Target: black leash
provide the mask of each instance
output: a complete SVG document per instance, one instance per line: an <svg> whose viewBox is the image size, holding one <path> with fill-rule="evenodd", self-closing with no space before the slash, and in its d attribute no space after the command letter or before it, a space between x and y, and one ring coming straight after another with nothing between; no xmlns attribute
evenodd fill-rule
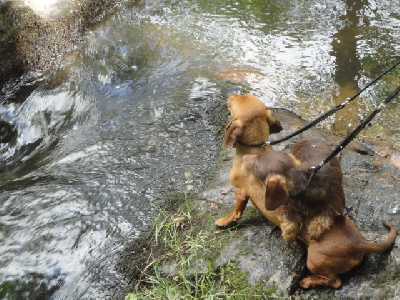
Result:
<svg viewBox="0 0 400 300"><path fill-rule="evenodd" d="M319 165L313 166L310 168L311 174L306 185L303 190L296 195L298 195L305 191L311 182L316 173L327 163L335 156L343 150L357 135L361 130L365 128L380 111L395 98L400 91L400 84L380 105L349 134Z"/></svg>
<svg viewBox="0 0 400 300"><path fill-rule="evenodd" d="M268 140L256 145L252 145L250 146L261 147L269 145L274 145L287 140L309 129L324 120L331 115L338 111L342 109L348 104L356 98L363 92L367 89L374 84L384 76L395 68L400 65L400 61L399 61L370 82L362 89L352 97L348 98L342 103L338 105L329 111L307 124L303 127L292 133L286 136L274 141L268 141Z"/></svg>
<svg viewBox="0 0 400 300"><path fill-rule="evenodd" d="M396 97L400 90L400 86L398 86L382 103L345 138L327 157L327 158L318 165L314 166L309 169L311 172L310 176L303 190L292 196L296 197L305 192L305 191L311 182L316 173L335 156L343 150L357 135L362 129L364 129L381 110ZM262 147L270 145L274 145L287 140L309 129L325 119L336 112L344 108L348 104L356 98L363 92L400 64L400 60L398 62L389 68L369 83L357 93L332 109L319 117L315 119L296 131L275 141L267 141L257 144L250 145L242 144L251 147Z"/></svg>

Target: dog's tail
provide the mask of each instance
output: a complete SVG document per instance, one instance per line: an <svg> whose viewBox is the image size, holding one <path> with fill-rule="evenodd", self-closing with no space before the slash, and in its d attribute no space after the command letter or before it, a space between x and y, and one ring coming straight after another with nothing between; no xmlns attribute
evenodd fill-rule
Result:
<svg viewBox="0 0 400 300"><path fill-rule="evenodd" d="M367 253L374 253L381 254L385 252L390 249L393 245L395 241L397 233L397 232L396 228L392 225L385 221L383 221L384 226L388 229L390 230L386 240L380 243L369 241L365 241L362 246L363 250Z"/></svg>

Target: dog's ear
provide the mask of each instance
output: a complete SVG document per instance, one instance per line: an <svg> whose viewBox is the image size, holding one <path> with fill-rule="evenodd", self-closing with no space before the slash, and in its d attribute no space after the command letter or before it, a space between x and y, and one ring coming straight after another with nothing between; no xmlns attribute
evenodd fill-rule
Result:
<svg viewBox="0 0 400 300"><path fill-rule="evenodd" d="M283 129L280 122L276 119L271 109L266 108L267 112L267 122L269 125L270 129L270 133L278 133Z"/></svg>
<svg viewBox="0 0 400 300"><path fill-rule="evenodd" d="M289 197L289 193L287 187L287 182L284 176L278 175L269 175L266 179L266 185L265 206L266 210L274 210L282 205L286 204Z"/></svg>
<svg viewBox="0 0 400 300"><path fill-rule="evenodd" d="M226 148L232 148L236 147L236 142L237 140L242 134L243 129L243 125L237 120L233 120L226 126L225 138L223 143L223 147Z"/></svg>
<svg viewBox="0 0 400 300"><path fill-rule="evenodd" d="M229 111L231 112L232 101L233 103L237 97L241 97L239 96L241 95L235 92L229 94L226 101L227 105Z"/></svg>

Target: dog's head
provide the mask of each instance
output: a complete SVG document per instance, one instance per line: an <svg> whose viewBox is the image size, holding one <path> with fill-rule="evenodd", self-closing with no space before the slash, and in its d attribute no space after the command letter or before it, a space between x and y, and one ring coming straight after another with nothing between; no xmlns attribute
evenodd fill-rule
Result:
<svg viewBox="0 0 400 300"><path fill-rule="evenodd" d="M232 117L231 122L227 125L224 143L225 148L236 147L236 143L239 142L250 145L260 143L268 139L270 133L277 133L281 131L282 127L280 123L274 116L272 111L265 106L263 102L252 94L245 94L243 95L235 93L228 96L227 101L227 105Z"/></svg>

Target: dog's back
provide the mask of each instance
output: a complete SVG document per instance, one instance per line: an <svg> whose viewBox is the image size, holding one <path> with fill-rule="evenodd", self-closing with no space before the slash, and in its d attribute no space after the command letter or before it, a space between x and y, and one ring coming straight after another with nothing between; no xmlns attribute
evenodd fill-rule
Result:
<svg viewBox="0 0 400 300"><path fill-rule="evenodd" d="M307 137L296 142L289 153L283 153L270 149L259 155L248 155L244 160L244 168L260 180L264 182L269 175L279 175L285 177L289 185L288 188L293 203L299 209L305 211L315 211L315 213L325 210L333 210L332 214L342 215L345 204L345 199L342 184L342 172L339 160L336 156L316 174L307 188L306 187L308 181L311 174L310 168L324 160L331 151L330 145L325 141L315 138Z"/></svg>
<svg viewBox="0 0 400 300"><path fill-rule="evenodd" d="M322 161L329 155L332 150L330 145L325 141L321 139L311 137L307 137L298 140L293 146L290 152L307 167L310 167L318 164Z"/></svg>
<svg viewBox="0 0 400 300"><path fill-rule="evenodd" d="M302 165L298 168L291 169L289 173L289 177L292 182L292 189L291 193L292 197L297 198L306 204L315 205L322 205L331 207L337 214L342 214L345 204L345 199L342 184L343 177L339 159L335 157L331 160L317 172L308 186L306 186L311 174L310 168L319 164L331 153L332 149L328 142L320 139L310 137L302 139L295 143L291 151L295 158L302 162Z"/></svg>
<svg viewBox="0 0 400 300"><path fill-rule="evenodd" d="M287 153L278 152L274 150L270 149L259 155L247 155L244 159L245 164L244 165L245 168L260 180L263 181L267 178L267 176L272 174L277 175L281 175L287 177L290 170L296 167L295 162L291 159Z"/></svg>

